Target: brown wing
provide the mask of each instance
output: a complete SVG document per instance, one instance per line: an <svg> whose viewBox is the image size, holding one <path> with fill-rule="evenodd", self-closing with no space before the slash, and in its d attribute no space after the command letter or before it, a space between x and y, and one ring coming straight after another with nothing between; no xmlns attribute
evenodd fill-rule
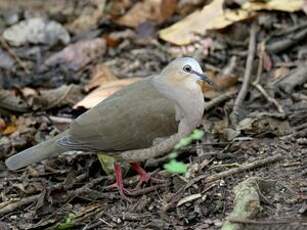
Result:
<svg viewBox="0 0 307 230"><path fill-rule="evenodd" d="M110 151L121 151L135 149L146 148L152 145L153 140L158 137L167 137L177 132L178 126L175 116L175 103L161 95L152 85L149 78L128 86L116 93L79 117L71 124L69 135L61 139L58 143L71 149L79 150Z"/></svg>

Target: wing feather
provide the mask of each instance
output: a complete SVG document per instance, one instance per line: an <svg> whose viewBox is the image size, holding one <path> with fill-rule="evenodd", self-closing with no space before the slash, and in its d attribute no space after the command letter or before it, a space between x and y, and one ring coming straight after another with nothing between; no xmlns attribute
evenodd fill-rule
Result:
<svg viewBox="0 0 307 230"><path fill-rule="evenodd" d="M69 136L62 138L58 143L71 149L80 150L109 151L124 151L134 149L146 148L152 145L153 139L169 136L177 132L178 126L178 121L176 121L176 115L174 102L166 98L157 91L151 83L151 78L137 82L119 91L79 117L71 124Z"/></svg>

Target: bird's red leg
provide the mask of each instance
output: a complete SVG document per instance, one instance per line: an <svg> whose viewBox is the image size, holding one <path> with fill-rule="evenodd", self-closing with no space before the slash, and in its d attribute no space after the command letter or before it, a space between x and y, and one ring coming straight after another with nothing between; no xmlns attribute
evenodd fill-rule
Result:
<svg viewBox="0 0 307 230"><path fill-rule="evenodd" d="M128 199L125 194L125 193L129 193L124 187L122 173L122 171L120 163L116 162L114 164L115 177L116 181L114 185L111 187L117 187L122 198L126 199L127 201Z"/></svg>
<svg viewBox="0 0 307 230"><path fill-rule="evenodd" d="M139 177L140 183L147 182L150 180L151 176L151 175L144 170L140 165L139 163L133 162L134 163L130 163L131 167L135 172L139 174L140 178Z"/></svg>

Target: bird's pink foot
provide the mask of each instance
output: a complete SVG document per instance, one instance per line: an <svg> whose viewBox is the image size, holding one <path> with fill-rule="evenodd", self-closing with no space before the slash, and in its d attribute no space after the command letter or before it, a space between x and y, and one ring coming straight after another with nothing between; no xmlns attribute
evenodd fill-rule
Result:
<svg viewBox="0 0 307 230"><path fill-rule="evenodd" d="M125 188L123 182L122 171L120 163L116 162L114 164L114 169L116 182L108 187L109 188L117 188L121 196L124 200L130 201L128 197L125 195L132 196L139 191L140 186L144 183L146 183L150 180L154 181L158 183L165 182L162 180L160 180L152 177L151 174L147 173L138 163L131 163L131 167L135 172L139 174L139 182L135 189L131 191Z"/></svg>
<svg viewBox="0 0 307 230"><path fill-rule="evenodd" d="M122 175L122 171L120 163L116 162L115 161L114 166L115 176L116 182L112 185L109 187L116 188L117 188L122 198L129 201L129 200L126 195L126 194L130 195L128 194L131 192L124 188L123 178Z"/></svg>
<svg viewBox="0 0 307 230"><path fill-rule="evenodd" d="M132 170L133 170L139 175L139 179L140 183L148 182L151 179L151 175L144 170L138 163L132 162L134 163L130 163Z"/></svg>
<svg viewBox="0 0 307 230"><path fill-rule="evenodd" d="M147 183L150 180L157 183L162 183L166 181L152 177L152 175L151 174L146 172L140 165L139 163L133 162L134 163L130 163L132 169L138 174L139 174L139 182L136 188L139 188L143 183Z"/></svg>

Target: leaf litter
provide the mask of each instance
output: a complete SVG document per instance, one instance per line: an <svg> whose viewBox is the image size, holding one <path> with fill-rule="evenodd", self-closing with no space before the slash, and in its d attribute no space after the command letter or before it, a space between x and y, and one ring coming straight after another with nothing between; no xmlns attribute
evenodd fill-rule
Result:
<svg viewBox="0 0 307 230"><path fill-rule="evenodd" d="M147 1L137 2L128 0L112 2L86 1L73 4L69 1L54 2L20 1L10 4L6 0L1 2L0 30L4 31L25 22L43 15L45 22L54 21L69 33L70 39L50 39L45 35L35 39L36 33L31 34L16 46L9 40L1 44L5 58L0 68L0 192L0 225L7 228L20 229L38 228L45 229L64 228L85 229L128 228L171 229L218 229L230 225L264 229L264 225L273 228L303 229L307 226L304 221L306 196L306 164L307 106L304 45L306 17L302 1L291 1L286 4L282 1L226 1L216 0L206 3L199 1ZM184 55L193 56L199 59L203 68L220 90L204 85L206 111L201 129L204 135L182 147L178 152L175 163L181 162L186 176L171 173L162 167L170 161L170 155L146 162L148 169L153 171L166 182L162 185L148 184L141 188L141 192L132 197L132 204L121 200L117 192L106 189L114 180L102 168L95 154L75 152L62 155L15 172L8 172L3 162L7 157L16 153L64 130L73 119L119 89L142 78L156 73L175 57ZM247 91L239 107L236 124L229 118L247 74L250 78ZM241 205L254 204L255 215L246 215L237 208ZM128 187L135 188L136 176L128 171L125 180ZM133 9L141 6L148 9L154 4L153 12L146 10L134 15ZM251 22L257 30L255 39L251 39ZM249 47L254 47L255 55L247 62L250 51ZM243 196L245 187L256 196ZM158 12L161 6L168 10L163 16ZM215 10L208 15L206 11L211 7ZM188 26L184 25L190 20L194 22ZM11 13L14 20L7 20ZM164 39L168 42L156 38L160 35ZM79 26L86 21L86 26ZM255 202L255 197L262 198ZM125 18L126 22L119 24ZM7 13L5 19L2 14Z"/></svg>

